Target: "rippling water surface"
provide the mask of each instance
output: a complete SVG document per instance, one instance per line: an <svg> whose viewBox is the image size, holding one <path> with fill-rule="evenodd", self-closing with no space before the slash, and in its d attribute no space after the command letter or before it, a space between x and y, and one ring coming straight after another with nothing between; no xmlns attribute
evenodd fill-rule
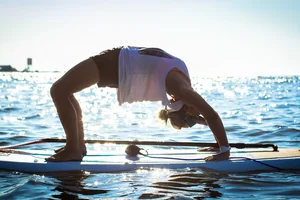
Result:
<svg viewBox="0 0 300 200"><path fill-rule="evenodd" d="M300 199L300 171L280 172L263 172L236 174L226 174L190 169L173 170L165 169L146 169L133 171L116 173L100 173L78 172L47 174L30 174L0 170L0 199L168 199L210 199L214 198L225 199ZM193 77L193 86L218 112L223 120L230 142L262 142L275 143L280 147L300 148L300 76L290 77ZM211 142L215 142L212 134L208 128L200 126L185 130L177 131L165 126L157 118L157 112L161 107L159 103L151 102L137 103L118 106L116 93L115 89L91 87L81 92L76 95L83 109L86 139L143 140ZM49 94L49 90L53 82L63 74L57 73L0 73L0 146L10 145L48 137L64 137L64 133ZM62 144L45 144L27 146L26 149L54 149ZM88 144L88 150L95 150L94 146Z"/></svg>

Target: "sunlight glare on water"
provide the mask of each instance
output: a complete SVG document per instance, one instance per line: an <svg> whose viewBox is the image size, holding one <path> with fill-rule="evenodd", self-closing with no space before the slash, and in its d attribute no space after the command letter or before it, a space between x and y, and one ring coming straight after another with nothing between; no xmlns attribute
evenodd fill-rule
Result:
<svg viewBox="0 0 300 200"><path fill-rule="evenodd" d="M0 199L54 199L139 199L174 199L178 198L195 199L209 199L213 198L226 199L297 199L300 195L300 172L263 172L240 174L225 174L197 169L180 169L180 170L144 168L132 171L113 173L98 173L80 172L40 174L29 174L18 172L0 171ZM257 143L262 142L275 143L281 148L299 148L300 142L300 79L297 75L289 77L192 77L194 87L219 114L223 121L230 142ZM157 102L148 102L118 105L116 90L108 88L98 88L94 86L75 94L82 108L86 139L121 140L185 141L196 142L216 142L210 130L204 126L196 126L192 128L178 131L171 128L170 123L166 126L157 117L157 113L163 107ZM0 141L3 146L51 137L66 138L49 93L51 86L62 74L56 73L0 73ZM105 144L87 144L88 153L93 154L110 153L123 154L127 145ZM29 149L43 149L52 150L64 144L44 143L25 147ZM145 147L157 151L165 147ZM176 147L177 151L186 147Z"/></svg>

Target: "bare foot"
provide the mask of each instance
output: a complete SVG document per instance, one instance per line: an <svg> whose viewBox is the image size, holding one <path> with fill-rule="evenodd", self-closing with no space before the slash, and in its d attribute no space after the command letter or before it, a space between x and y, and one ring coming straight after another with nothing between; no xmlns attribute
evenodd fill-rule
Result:
<svg viewBox="0 0 300 200"><path fill-rule="evenodd" d="M209 156L203 159L207 162L210 161L219 161L226 160L228 159L230 155L230 151L228 151L223 153L222 153L210 156Z"/></svg>
<svg viewBox="0 0 300 200"><path fill-rule="evenodd" d="M55 151L55 153L57 153L64 149L66 147L64 146L60 148L59 148L53 151Z"/></svg>
<svg viewBox="0 0 300 200"><path fill-rule="evenodd" d="M82 155L84 155L84 157L87 153L86 147L84 144L81 149L82 151ZM55 150L54 151L55 153L59 153L60 151L64 150L65 146L62 147Z"/></svg>
<svg viewBox="0 0 300 200"><path fill-rule="evenodd" d="M46 161L51 162L56 162L73 161L81 161L83 157L83 156L80 151L71 149L64 148L64 149L48 158L45 159Z"/></svg>

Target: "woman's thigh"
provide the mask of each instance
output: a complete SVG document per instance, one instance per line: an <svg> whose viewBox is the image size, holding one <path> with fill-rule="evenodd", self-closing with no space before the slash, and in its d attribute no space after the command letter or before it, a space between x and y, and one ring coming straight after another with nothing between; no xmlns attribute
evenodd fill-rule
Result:
<svg viewBox="0 0 300 200"><path fill-rule="evenodd" d="M53 87L58 90L64 92L62 93L70 95L72 94L80 91L85 88L89 87L99 82L99 71L95 62L90 58L81 62L72 68L66 73L57 81L54 83Z"/></svg>

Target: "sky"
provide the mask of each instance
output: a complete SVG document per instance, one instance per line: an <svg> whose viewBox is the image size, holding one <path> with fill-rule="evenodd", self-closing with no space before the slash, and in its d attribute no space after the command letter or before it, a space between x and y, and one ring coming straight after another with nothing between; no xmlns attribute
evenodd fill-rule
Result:
<svg viewBox="0 0 300 200"><path fill-rule="evenodd" d="M191 75L217 76L254 75L300 75L300 1L295 0L162 0L64 0L0 0L0 65L11 65L19 70L23 70L27 65L27 58L33 58L32 69L42 71L66 71L78 63L106 49L125 45L151 47L158 47L184 60L190 71Z"/></svg>

